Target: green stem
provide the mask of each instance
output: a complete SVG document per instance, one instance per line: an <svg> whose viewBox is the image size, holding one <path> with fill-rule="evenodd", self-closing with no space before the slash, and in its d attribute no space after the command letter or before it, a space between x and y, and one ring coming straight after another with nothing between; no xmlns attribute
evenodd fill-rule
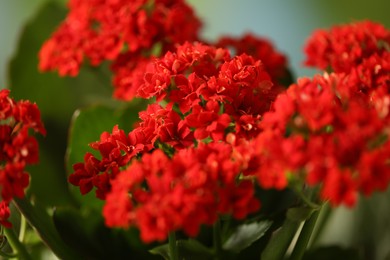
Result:
<svg viewBox="0 0 390 260"><path fill-rule="evenodd" d="M301 223L301 221L286 218L281 228L271 239L264 250L261 255L261 260L279 260L283 259L285 254Z"/></svg>
<svg viewBox="0 0 390 260"><path fill-rule="evenodd" d="M6 259L10 259L15 258L19 255L11 253L7 253L3 252L0 250L0 256L4 257ZM2 259L1 257L0 259Z"/></svg>
<svg viewBox="0 0 390 260"><path fill-rule="evenodd" d="M311 215L309 219L305 221L305 224L304 224L297 241L295 245L292 253L290 257L290 260L298 260L302 259L308 244L314 228L320 212L320 210L315 210Z"/></svg>
<svg viewBox="0 0 390 260"><path fill-rule="evenodd" d="M24 216L28 222L37 232L40 236L43 242L51 249L53 253L61 259L81 259L80 255L75 251L64 243L58 233L53 223L51 216L49 216L45 209L40 207L37 205L31 205L30 201L26 198L20 199L18 198L14 198L14 203L16 207Z"/></svg>
<svg viewBox="0 0 390 260"><path fill-rule="evenodd" d="M26 223L26 219L25 218L21 213L20 217L21 221L20 222L20 226L19 237L18 237L21 242L23 243L25 235L26 227L27 227Z"/></svg>
<svg viewBox="0 0 390 260"><path fill-rule="evenodd" d="M313 209L317 209L321 206L313 202L303 193L302 189L298 189L297 187L293 187L293 188L295 192L304 203L309 207ZM313 195L312 193L310 197L313 197ZM313 191L312 191L313 193L315 192Z"/></svg>
<svg viewBox="0 0 390 260"><path fill-rule="evenodd" d="M330 207L329 203L325 203L322 207L321 210L316 226L313 232L312 238L310 243L311 245L315 245L317 242L323 230L326 225L332 212L332 208Z"/></svg>
<svg viewBox="0 0 390 260"><path fill-rule="evenodd" d="M179 260L179 256L175 232L174 231L169 234L169 252L171 259L172 260Z"/></svg>
<svg viewBox="0 0 390 260"><path fill-rule="evenodd" d="M26 260L30 260L32 259L24 246L18 239L13 229L11 229L5 228L4 231L5 235L7 238L7 240L9 243L14 252L17 254L19 260L20 259Z"/></svg>
<svg viewBox="0 0 390 260"><path fill-rule="evenodd" d="M220 219L218 219L215 223L213 227L213 240L214 244L213 244L215 252L216 259L221 259L222 253L222 249L221 232L221 226Z"/></svg>

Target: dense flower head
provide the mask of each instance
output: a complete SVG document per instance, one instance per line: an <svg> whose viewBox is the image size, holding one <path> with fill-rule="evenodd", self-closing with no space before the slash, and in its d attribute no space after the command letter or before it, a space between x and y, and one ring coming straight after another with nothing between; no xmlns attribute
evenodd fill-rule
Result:
<svg viewBox="0 0 390 260"><path fill-rule="evenodd" d="M163 107L157 104L150 104L146 110L139 113L140 121L131 132L127 134L121 129L117 125L113 128L112 133L105 132L101 135L100 140L90 144L93 149L99 152L100 158L91 153L87 153L84 158L84 162L75 164L73 167L74 172L69 177L69 182L74 185L79 187L82 194L89 193L95 186L96 190L96 196L101 199L105 199L106 194L110 191L111 187L110 183L125 166L127 166L136 155L151 151L160 144L166 145L175 149L181 149L193 145L194 137L188 126L171 107Z"/></svg>
<svg viewBox="0 0 390 260"><path fill-rule="evenodd" d="M389 148L389 127L385 116L365 93L357 91L351 83L348 76L339 74L316 76L312 79L303 78L289 88L286 93L279 96L276 100L272 111L265 114L261 125L264 131L256 138L260 162L265 166L267 170L272 169L281 179L284 186L289 179L302 178L310 185L319 185L321 189L320 197L330 201L332 205L345 204L349 206L354 205L358 193L362 192L367 195L376 190L384 190L390 181ZM258 179L262 182L261 174ZM390 106L387 102L387 111Z"/></svg>
<svg viewBox="0 0 390 260"><path fill-rule="evenodd" d="M86 58L95 66L106 60L115 60L120 54L125 53L140 55L151 50L156 44L160 44L163 50L171 49L173 44L196 40L201 23L195 15L191 7L182 0L138 0L134 1L122 0L109 1L103 0L70 0L68 4L69 12L66 18L49 40L45 42L39 54L40 61L39 68L44 71L58 70L58 74L74 76L78 74L82 62Z"/></svg>
<svg viewBox="0 0 390 260"><path fill-rule="evenodd" d="M0 157L0 195L2 200L0 206L0 224L9 228L11 224L7 220L10 214L8 207L9 202L15 197L24 198L24 191L29 184L29 176L25 169L26 165L33 164L38 162L38 142L34 137L29 135L29 129L45 135L46 131L40 118L40 112L36 104L31 103L28 101L16 101L9 96L10 91L5 89L0 91L0 144L1 148Z"/></svg>
<svg viewBox="0 0 390 260"><path fill-rule="evenodd" d="M222 63L230 58L228 50L202 44L197 42L193 43L186 42L184 44L177 46L174 52L167 52L163 57L154 59L152 64L144 75L144 81L139 87L137 93L137 97L147 98L156 97L158 102L165 98L170 99L169 95L171 91L176 95L181 94L181 96L176 97L175 101L179 102L183 99L191 98L195 93L199 87L206 83L209 78L218 74L219 68Z"/></svg>
<svg viewBox="0 0 390 260"><path fill-rule="evenodd" d="M191 127L195 129L195 138L200 140L211 136L214 140L223 138L227 128L231 125L244 136L253 136L258 130L257 125L262 114L269 109L272 102L281 89L274 85L262 62L246 54L230 57L227 49L213 47L199 43L186 43L177 47L176 52L169 52L163 57L154 60L154 65L149 67L150 71L146 72L143 83L138 90L138 96L145 98L156 97L157 101L164 100L180 110L185 122Z"/></svg>
<svg viewBox="0 0 390 260"><path fill-rule="evenodd" d="M69 177L69 182L74 185L80 187L80 193L85 194L91 191L95 187L97 188L96 192L96 196L101 199L105 199L106 193L111 189L110 180L114 178L120 172L121 168L127 164L130 160L140 152L149 149L148 144L151 142L147 140L141 135L136 135L132 133L127 134L116 126L114 126L112 133L106 132L102 133L99 141L89 144L92 148L100 153L101 159L91 153L87 153L84 157L84 162L73 165L74 172Z"/></svg>
<svg viewBox="0 0 390 260"><path fill-rule="evenodd" d="M237 37L223 36L217 41L216 46L227 48L232 51L235 55L239 55L245 53L253 57L253 58L261 60L265 67L267 71L275 81L279 80L287 76L287 57L283 54L276 50L272 43L268 39L254 35L250 33L246 33L241 37Z"/></svg>
<svg viewBox="0 0 390 260"><path fill-rule="evenodd" d="M379 96L390 94L390 52L384 52L380 54L376 54L376 53L365 59L359 64L351 69L352 70L348 73L349 79L349 84L355 86L357 91L367 93L370 97L374 99Z"/></svg>
<svg viewBox="0 0 390 260"><path fill-rule="evenodd" d="M353 207L359 193L369 195L375 191L387 189L390 178L390 90L390 33L381 25L367 21L335 27L330 31L318 30L306 45L307 65L331 70L335 73L318 75L313 78L301 78L287 89L283 87L282 78L290 77L285 56L276 51L269 41L249 34L237 39L224 36L215 46L193 41L199 24L195 23L190 31L185 23L197 19L178 9L182 1L136 1L131 6L120 0L104 2L100 1L73 0L70 5L78 19L88 20L85 29L93 36L86 43L78 38L77 52L59 52L79 57L75 68L62 74L76 74L83 58L88 57L95 66L106 59L114 60L110 68L114 73L115 98L130 101L134 98L155 100L139 113L139 120L128 133L116 126L109 132L102 133L99 140L90 144L94 152L86 153L83 162L75 164L68 181L79 188L83 195L95 189L97 197L105 201L103 213L107 226L124 228L137 227L144 242L165 241L171 231L183 231L189 238L198 235L201 225L213 225L220 216L228 215L239 221L258 211L260 204L255 189L275 189L298 188L298 194L312 188L316 195L312 202L329 201L332 206L343 204ZM183 21L184 29L188 34L180 38L180 32L172 27L175 21ZM111 31L105 30L113 18L118 25ZM28 142L22 139L14 142L13 148ZM118 10L133 15L115 16ZM5 135L13 129L3 128L0 134ZM98 46L99 36L108 41ZM23 194L23 189L15 189L14 194ZM4 104L4 114L9 113L9 108ZM159 27L164 21L169 29ZM175 7L177 13L168 14ZM121 18L128 27L121 25ZM6 217L7 211L0 212ZM54 44L52 39L47 45ZM32 157L27 162L36 160Z"/></svg>
<svg viewBox="0 0 390 260"><path fill-rule="evenodd" d="M113 79L113 83L114 89L113 97L119 100L131 101L135 97L137 96L138 87L143 83L144 79L144 75L147 70L147 67L150 66L153 57L146 57L139 55L132 55L129 53L125 53L127 54L119 55L118 57L111 67L115 74Z"/></svg>
<svg viewBox="0 0 390 260"><path fill-rule="evenodd" d="M390 31L386 29L383 25L370 21L362 21L349 24L334 26L329 31L321 29L314 32L307 42L305 46L306 59L304 63L308 66L316 67L323 70L329 68L336 72L348 72L357 65L361 63L365 59L376 53L380 55L384 52L388 52L390 44Z"/></svg>
<svg viewBox="0 0 390 260"><path fill-rule="evenodd" d="M150 154L145 154L140 161L134 162L117 177L112 183L113 187L107 198L103 213L107 225L111 227L123 227L136 226L140 229L142 241L148 242L165 240L171 231L182 230L189 236L194 236L198 234L200 225L205 224L210 225L214 223L220 214L228 214L237 219L241 219L258 210L260 204L254 196L254 186L250 180L238 180L242 164L239 160L234 160L233 147L225 143L212 143L208 144L200 144L198 148L181 149L171 159L160 150L156 150Z"/></svg>
<svg viewBox="0 0 390 260"><path fill-rule="evenodd" d="M74 165L74 172L69 177L69 181L74 185L79 186L82 194L89 193L95 186L98 198L104 199L111 186L110 181L115 178L120 169L127 165L135 155L149 152L156 148L164 148L172 152L193 146L204 140L224 141L228 133L234 133L238 139L251 139L261 131L259 125L263 114L270 109L272 103L280 89L273 84L270 77L260 60L256 60L248 55L244 54L231 58L227 49L218 48L199 43L186 43L177 47L175 52L167 52L162 58L155 58L153 62L146 65L147 71L142 77L132 81L132 88L139 82L137 90L133 89L125 94L136 93L136 97L147 98L153 98L165 105L156 103L148 106L146 110L139 113L140 122L136 124L133 130L127 135L116 126L111 133L103 133L100 141L90 144L92 148L100 153L101 159L89 153L84 157L84 162Z"/></svg>

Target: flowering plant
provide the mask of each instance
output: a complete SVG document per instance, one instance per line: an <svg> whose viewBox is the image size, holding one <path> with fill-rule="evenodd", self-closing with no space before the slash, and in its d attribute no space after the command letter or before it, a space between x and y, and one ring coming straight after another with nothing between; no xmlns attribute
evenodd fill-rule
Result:
<svg viewBox="0 0 390 260"><path fill-rule="evenodd" d="M317 68L320 72L313 77L294 78L288 67L287 57L278 51L269 40L249 33L241 37L224 36L212 43L198 36L202 23L190 6L182 0L70 0L64 18L50 36L51 29L36 43L39 48L38 63L43 85L59 82L54 90L55 101L37 100L24 101L22 85L28 80L12 76L24 57L11 62L11 90L0 91L1 189L0 224L7 241L1 251L2 256L29 259L34 250L23 235L36 232L47 247L60 259L246 259L317 259L321 251L309 248L319 235L331 209L343 205L354 208L360 195L369 196L374 192L386 190L390 181L390 31L381 24L367 20L335 26L329 30L316 30L305 43L306 65ZM55 5L48 5L31 27L46 24L45 15L59 11ZM70 124L51 117L73 113ZM338 256L360 257L359 252L342 252ZM51 187L40 185L40 178L48 178ZM91 92L99 102L91 105Z"/></svg>

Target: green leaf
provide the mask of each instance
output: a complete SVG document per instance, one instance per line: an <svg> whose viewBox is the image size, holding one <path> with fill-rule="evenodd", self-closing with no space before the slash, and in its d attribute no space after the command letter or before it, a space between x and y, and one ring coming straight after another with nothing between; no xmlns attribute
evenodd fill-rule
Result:
<svg viewBox="0 0 390 260"><path fill-rule="evenodd" d="M67 169L70 174L73 170L72 167L75 163L83 161L84 155L88 152L93 152L97 157L98 153L89 147L89 144L99 140L102 133L106 131L111 132L112 128L119 123L119 116L116 114L114 109L105 106L97 105L98 106L93 106L83 109L76 110L72 118L66 155Z"/></svg>
<svg viewBox="0 0 390 260"><path fill-rule="evenodd" d="M61 259L81 259L79 254L75 251L68 247L61 239L59 235L54 226L53 222L51 218L43 207L36 202L34 206L30 204L27 198L22 199L14 198L15 205L19 210L25 217L29 224L34 227L44 242L53 252L57 256Z"/></svg>
<svg viewBox="0 0 390 260"><path fill-rule="evenodd" d="M271 239L263 251L261 255L261 259L266 260L281 260L284 256L302 221L297 221L286 218L281 228L275 231Z"/></svg>
<svg viewBox="0 0 390 260"><path fill-rule="evenodd" d="M83 67L78 77L74 78L61 78L55 73L39 73L38 68L38 53L41 47L64 18L67 12L64 6L54 2L47 2L25 26L21 33L16 52L9 64L7 84L11 90L11 96L18 100L22 99L37 103L44 123L47 130L47 137L39 138L40 152L40 164L27 168L32 177L30 191L43 204L51 206L59 206L69 205L73 203L68 187L64 162L69 124L72 114L77 108L86 106L96 102L114 104L119 103L111 101L112 89L110 81L110 74L107 63L97 68Z"/></svg>
<svg viewBox="0 0 390 260"><path fill-rule="evenodd" d="M294 207L287 210L287 218L293 221L299 221L299 222L307 220L312 214L315 211L311 208L305 207Z"/></svg>
<svg viewBox="0 0 390 260"><path fill-rule="evenodd" d="M265 233L272 225L272 221L263 221L259 222L255 222L238 226L235 231L228 239L223 245L223 249L238 252L250 246L254 242L261 238Z"/></svg>
<svg viewBox="0 0 390 260"><path fill-rule="evenodd" d="M198 241L193 239L189 239L187 240L177 240L177 244L179 252L179 259L194 260L200 259L204 260L213 259L214 255L213 256L213 251L202 244ZM169 260L170 258L169 248L169 244L165 244L156 247L148 251L152 254L162 256L164 259Z"/></svg>
<svg viewBox="0 0 390 260"><path fill-rule="evenodd" d="M89 144L99 140L101 135L104 131L111 132L114 126L117 125L126 132L130 131L133 125L138 119L138 112L145 107L145 102L139 101L135 101L119 108L115 108L104 105L95 105L85 108L76 110L73 115L71 122L67 150L66 154L67 170L69 173L73 172L73 164L83 161L86 152L91 152L97 155L99 154L88 146Z"/></svg>
<svg viewBox="0 0 390 260"><path fill-rule="evenodd" d="M177 243L179 251L180 259L189 259L187 260L194 259L203 259L201 260L213 259L213 251L202 244L198 241L193 239L189 239L187 240L178 240Z"/></svg>
<svg viewBox="0 0 390 260"><path fill-rule="evenodd" d="M148 251L152 254L162 256L165 260L169 260L170 259L169 250L169 244L165 244L156 247Z"/></svg>
<svg viewBox="0 0 390 260"><path fill-rule="evenodd" d="M66 155L66 163L68 173L73 173L72 167L74 163L83 162L84 155L88 152L93 152L97 157L97 152L90 148L89 144L100 139L100 135L105 131L111 132L112 128L119 123L119 115L115 115L115 110L111 108L103 106L94 106L84 109L76 110L72 118ZM103 201L96 198L93 192L83 196L81 194L78 187L71 186L71 191L80 202L90 208L94 208L98 210L102 208Z"/></svg>
<svg viewBox="0 0 390 260"><path fill-rule="evenodd" d="M304 254L303 260L326 260L330 259L335 260L356 260L363 259L359 254L359 253L358 249L354 248L344 248L337 246L326 246L328 247L323 247L317 248L308 252Z"/></svg>
<svg viewBox="0 0 390 260"><path fill-rule="evenodd" d="M53 215L53 219L55 226L59 233L63 241L70 247L78 251L84 258L93 257L95 260L99 255L100 248L94 246L95 240L90 237L91 230L96 223L95 218L90 218L88 222L83 222L80 216L82 211L78 211L69 209L56 209Z"/></svg>
<svg viewBox="0 0 390 260"><path fill-rule="evenodd" d="M54 212L53 217L55 225L63 241L70 247L78 251L84 257L81 259L146 259L157 259L148 253L151 246L146 245L141 242L139 238L139 232L133 229L127 230L111 229L106 227L103 219L99 211L87 209L82 210L71 208L60 208Z"/></svg>
<svg viewBox="0 0 390 260"><path fill-rule="evenodd" d="M63 168L63 159L59 156L64 139L57 138L63 134L66 136L66 128L62 128L65 124L65 120L69 105L67 104L72 104L70 95L65 89L65 83L59 79L54 75L39 75L37 68L38 61L37 58L38 51L44 39L48 37L55 27L65 16L66 10L58 5L54 4L48 4L43 7L31 21L27 23L22 32L17 49L16 54L10 62L8 68L9 76L8 81L11 91L11 96L18 100L21 99L27 99L38 104L48 132L46 138L39 138L40 150L40 165L29 167L28 170L32 175L31 190L42 203L49 204L63 204L67 203L71 200L67 190ZM53 147L52 151L44 153L43 149L47 151ZM61 124L54 124L60 120Z"/></svg>
<svg viewBox="0 0 390 260"><path fill-rule="evenodd" d="M125 105L127 106L115 109L115 108L102 105L91 106L83 109L76 110L72 118L70 127L68 145L66 155L66 161L67 171L70 173L74 172L72 166L76 163L83 162L84 156L89 151L99 158L98 152L92 149L89 145L91 143L99 140L102 133L106 131L111 132L114 126L118 124L121 129L124 127L125 133L138 118L138 111L145 106L143 102L134 102ZM96 198L93 192L82 197L77 187L71 187L71 190L75 197L85 205L90 208L92 207L96 209L100 210L103 202Z"/></svg>

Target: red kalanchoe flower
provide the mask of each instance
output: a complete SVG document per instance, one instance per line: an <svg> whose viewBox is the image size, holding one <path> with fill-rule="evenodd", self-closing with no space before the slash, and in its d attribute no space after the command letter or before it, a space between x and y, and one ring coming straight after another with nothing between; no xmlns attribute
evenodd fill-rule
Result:
<svg viewBox="0 0 390 260"><path fill-rule="evenodd" d="M100 160L90 153L87 153L84 158L84 163L78 163L72 166L74 171L68 179L71 184L80 187L80 193L85 194L91 191L95 187L97 188L96 192L96 196L101 199L105 199L105 195L111 189L110 180L115 178L118 173L131 159L139 153L149 149L148 144L143 137L143 136L130 133L127 136L124 131L117 126L114 126L112 133L105 132L101 134L100 141L89 144L93 149L99 151L101 158Z"/></svg>
<svg viewBox="0 0 390 260"><path fill-rule="evenodd" d="M36 139L29 135L29 129L44 135L46 131L41 120L39 110L36 104L33 104L28 101L16 101L9 97L10 90L0 90L0 144L1 148L0 157L1 162L0 171L0 189L2 201L0 205L0 224L6 227L10 227L11 223L7 221L10 213L8 207L8 203L15 197L23 198L25 194L24 192L29 184L29 176L25 169L26 165L33 164L38 162L38 143Z"/></svg>
<svg viewBox="0 0 390 260"><path fill-rule="evenodd" d="M388 123L376 106L366 95L350 85L348 76L334 74L317 76L312 80L305 78L299 80L297 84L292 85L285 94L280 95L276 100L272 111L265 114L261 124L263 131L256 139L255 151L259 156L260 169L257 174L262 186L269 175L266 171L272 172L286 185L288 179L302 179L310 185L319 185L321 189L320 197L330 201L331 205L345 204L351 207L356 202L357 194L361 192L368 194L375 190L382 190L387 187L390 180L389 149L389 138ZM389 102L386 109L390 107Z"/></svg>
<svg viewBox="0 0 390 260"><path fill-rule="evenodd" d="M217 41L216 46L227 48L233 51L234 55L240 55L245 53L253 57L254 59L259 60L263 63L267 71L273 79L277 81L287 76L288 71L287 66L287 59L285 55L277 51L271 42L267 39L262 37L256 36L250 33L247 33L241 37L235 38L227 36L222 37Z"/></svg>
<svg viewBox="0 0 390 260"><path fill-rule="evenodd" d="M93 149L99 151L101 158L99 159L90 153L87 153L84 158L84 163L78 163L73 166L74 171L69 177L69 182L74 185L80 187L80 192L84 194L88 193L96 186L96 196L101 199L105 199L105 195L110 191L111 187L110 181L115 178L122 168L128 165L131 160L138 154L151 151L156 146L160 143L162 143L176 149L181 149L193 145L194 140L193 135L188 126L172 108L168 106L164 108L157 104L153 104L148 106L147 110L138 113L141 120L131 132L127 134L117 126L113 128L112 133L104 132L101 136L100 141L89 144Z"/></svg>
<svg viewBox="0 0 390 260"><path fill-rule="evenodd" d="M197 148L183 149L179 151L170 159L159 149L150 154L144 154L141 160L134 162L112 182L112 191L108 194L103 213L107 226L127 228L134 225L140 229L142 241L148 242L165 240L171 231L182 230L189 236L197 236L201 224L211 225L215 222L219 214L230 214L237 219L241 219L259 209L259 203L254 197L254 187L252 181L242 180L237 180L241 170L240 160L234 160L232 145L223 143L213 143L206 145L202 144Z"/></svg>
<svg viewBox="0 0 390 260"><path fill-rule="evenodd" d="M245 54L230 58L226 49L219 49L198 43L192 44L186 43L177 48L176 52L168 52L164 57L155 59L153 67L149 67L145 75L145 80L138 90L138 96L145 98L157 97L157 101L165 100L170 104L179 108L184 117L184 121L195 130L195 136L197 140L211 137L215 140L223 139L227 129L232 123L232 129L237 129L241 136L247 138L255 136L259 131L258 125L261 115L269 109L271 104L281 89L273 84L269 75L261 62Z"/></svg>
<svg viewBox="0 0 390 260"><path fill-rule="evenodd" d="M228 50L197 43L186 43L177 47L176 52L167 52L163 57L154 59L147 67L142 82L138 87L134 84L141 82L139 73L126 93L133 97L135 92L137 97L148 98L156 97L157 101L164 101L164 106L157 104L149 105L146 110L139 113L140 121L127 136L122 130L115 128L111 134L103 133L100 140L90 146L101 153L101 160L87 153L84 162L74 165L74 173L70 175L69 180L73 185L79 186L83 195L96 186L98 197L104 199L105 195L110 189L110 183L121 169L128 165L133 157L137 154L148 152L155 148L163 149L168 154L172 154L176 151L193 146L204 139L216 141L224 141L228 133L235 132L237 137L249 139L257 135L261 130L259 126L262 114L268 111L279 90L275 90L272 82L262 63L245 54L233 58L229 57Z"/></svg>
<svg viewBox="0 0 390 260"><path fill-rule="evenodd" d="M139 57L141 52L147 52L157 44L161 44L163 51L171 49L174 44L196 40L199 29L201 24L191 8L182 0L173 0L169 1L161 0L140 0L134 1L122 0L116 1L94 0L70 0L68 4L69 12L66 18L49 40L45 42L39 54L40 61L39 68L44 71L58 70L60 75L76 76L84 59L88 58L91 64L95 66L106 60L114 60L122 53L137 54Z"/></svg>
<svg viewBox="0 0 390 260"><path fill-rule="evenodd" d="M376 103L390 95L390 52L384 52L380 54L374 54L367 58L362 61L362 63L352 68L348 75L348 81L351 87L355 87L357 91L362 92L368 95L372 102Z"/></svg>
<svg viewBox="0 0 390 260"><path fill-rule="evenodd" d="M384 52L388 52L390 43L390 32L381 24L369 21L363 21L354 23L332 27L329 31L325 30L316 30L308 40L305 47L306 59L304 63L308 66L316 67L323 70L329 68L336 72L348 72L363 61L363 59L367 58L376 53L380 55Z"/></svg>
<svg viewBox="0 0 390 260"><path fill-rule="evenodd" d="M116 99L129 101L136 97L138 90L139 86L143 84L145 72L148 70L147 67L150 66L152 58L147 58L142 56L132 55L129 53L119 56L113 65L112 69L115 73L113 81L114 89L114 93L113 95Z"/></svg>
<svg viewBox="0 0 390 260"><path fill-rule="evenodd" d="M10 218L10 212L11 214L8 203L1 201L0 204L0 225L7 228L11 228L12 227L12 223L8 221L9 216Z"/></svg>
<svg viewBox="0 0 390 260"><path fill-rule="evenodd" d="M180 107L181 98L189 96L199 88L209 78L218 74L220 65L225 61L230 59L228 51L225 49L217 48L199 43L190 43L186 43L177 47L175 52L167 52L164 56L153 61L153 66L145 74L145 80L138 90L138 96L144 98L156 97L158 102L164 99L172 90L178 98L171 101L178 102ZM192 85L188 87L182 84ZM179 96L178 91L183 93ZM185 79L191 80L192 82L186 81ZM172 98L168 95L167 99Z"/></svg>

